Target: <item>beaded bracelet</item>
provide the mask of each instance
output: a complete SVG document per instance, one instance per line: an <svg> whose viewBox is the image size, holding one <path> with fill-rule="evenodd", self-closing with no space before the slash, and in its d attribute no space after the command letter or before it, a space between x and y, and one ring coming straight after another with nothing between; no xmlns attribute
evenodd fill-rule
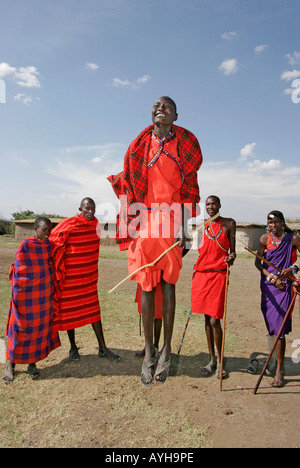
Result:
<svg viewBox="0 0 300 468"><path fill-rule="evenodd" d="M299 272L300 268L300 266L297 264L295 264L291 266L292 270L293 275L294 274L297 274Z"/></svg>
<svg viewBox="0 0 300 468"><path fill-rule="evenodd" d="M272 273L270 273L267 278L267 281L273 283L271 284L275 284L278 278L278 276L277 276Z"/></svg>

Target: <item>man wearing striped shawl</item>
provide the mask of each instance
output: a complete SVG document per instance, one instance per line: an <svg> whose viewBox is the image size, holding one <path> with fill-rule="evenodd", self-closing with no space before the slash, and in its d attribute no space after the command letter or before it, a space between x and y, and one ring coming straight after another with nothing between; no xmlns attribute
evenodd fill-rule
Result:
<svg viewBox="0 0 300 468"><path fill-rule="evenodd" d="M94 201L89 197L82 200L79 210L81 214L62 220L51 232L50 241L52 245L52 254L54 266L54 283L55 287L54 300L54 321L53 326L55 330L67 331L71 346L69 356L72 361L80 358L75 340L75 329L91 323L99 344L99 357L106 357L112 360L119 360L119 356L116 355L106 347L102 328L99 299L97 286L98 282L98 268L100 241L100 226L95 215L96 206Z"/></svg>

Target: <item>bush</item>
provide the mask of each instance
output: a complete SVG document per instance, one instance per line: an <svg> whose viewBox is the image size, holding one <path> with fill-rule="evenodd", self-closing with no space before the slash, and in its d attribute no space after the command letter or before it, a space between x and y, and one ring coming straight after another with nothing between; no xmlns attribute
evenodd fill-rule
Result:
<svg viewBox="0 0 300 468"><path fill-rule="evenodd" d="M0 235L11 234L12 234L12 223L8 221L2 220L0 218Z"/></svg>

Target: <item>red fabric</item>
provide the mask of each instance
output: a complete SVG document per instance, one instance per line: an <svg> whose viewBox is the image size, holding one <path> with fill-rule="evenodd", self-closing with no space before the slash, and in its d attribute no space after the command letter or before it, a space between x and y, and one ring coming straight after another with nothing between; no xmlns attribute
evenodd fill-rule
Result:
<svg viewBox="0 0 300 468"><path fill-rule="evenodd" d="M120 214L117 218L117 233L116 238L121 250L127 249L132 239L128 233L127 228L127 224L133 219L128 214L129 206L136 202L144 203L148 190L148 159L154 125L151 125L143 130L131 144L126 153L124 161L124 171L118 174L108 177L117 196L123 195L127 196L127 205L122 207L125 214L124 219L120 219ZM169 141L176 139L177 143L176 154L178 156L184 179L180 189L182 203L189 203L193 206L191 216L196 216L199 212L198 204L200 200L197 173L203 161L202 155L199 143L196 137L189 131L181 127L173 125L172 127L173 133Z"/></svg>
<svg viewBox="0 0 300 468"><path fill-rule="evenodd" d="M167 249L175 243L175 237L181 224L181 173L176 163L165 154L162 154L156 163L148 169L148 192L145 198L145 203L147 207L152 207L155 203L159 209L143 210L141 214L143 218L141 222L141 227L138 233L138 237L133 239L128 250L128 269L130 274L142 266L151 263L163 253ZM182 264L182 248L175 247L153 266L144 269L130 278L141 284L143 291L150 291L161 282L161 276L167 283L176 284ZM158 143L152 139L148 157L150 161L158 149ZM165 144L165 148L174 155L177 147L177 140L172 140L169 144ZM168 208L175 203L177 203L175 212ZM165 205L165 209L160 208L163 202Z"/></svg>
<svg viewBox="0 0 300 468"><path fill-rule="evenodd" d="M158 284L156 288L155 295L155 307L154 318L157 319L162 319L163 317L163 297L160 284ZM138 305L138 311L140 315L142 313L141 304L142 294L142 290L141 286L137 282L137 288L135 301Z"/></svg>
<svg viewBox="0 0 300 468"><path fill-rule="evenodd" d="M21 242L16 254L15 261L10 270L10 280L12 284L12 293L6 331L7 338L7 351L6 356L9 361L18 364L32 364L46 358L51 351L60 346L60 342L58 334L54 332L52 327L53 313L53 289L50 242L31 237Z"/></svg>
<svg viewBox="0 0 300 468"><path fill-rule="evenodd" d="M226 283L227 265L224 260L228 253L230 245L229 240L222 228L222 221L211 223L212 232L209 228L208 233L218 235L219 229L223 230L217 240L211 240L205 232L201 243L198 250L200 255L194 267L195 271L193 275L191 297L191 304L192 312L204 314L218 319L222 319L224 314L224 305L226 290ZM220 271L210 271L212 270L222 270Z"/></svg>
<svg viewBox="0 0 300 468"><path fill-rule="evenodd" d="M64 331L81 327L85 325L95 323L101 319L97 285L98 283L98 268L100 241L100 226L97 219L90 221L86 219L81 215L76 215L61 222L52 230L50 238L52 245L52 253L54 265L55 281L55 290L54 301L55 313L53 325L55 329Z"/></svg>

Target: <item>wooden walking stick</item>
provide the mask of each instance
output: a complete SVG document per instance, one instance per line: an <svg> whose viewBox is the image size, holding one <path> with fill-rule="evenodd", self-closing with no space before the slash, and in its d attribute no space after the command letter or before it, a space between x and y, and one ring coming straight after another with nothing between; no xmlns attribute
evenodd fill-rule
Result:
<svg viewBox="0 0 300 468"><path fill-rule="evenodd" d="M183 343L186 333L189 323L190 320L192 315L192 310L190 310L187 320L183 334L180 345L179 344L178 355L180 354Z"/></svg>
<svg viewBox="0 0 300 468"><path fill-rule="evenodd" d="M293 298L287 312L283 320L282 324L275 340L274 341L273 345L265 364L263 369L260 375L256 385L254 389L253 393L256 394L264 374L271 359L273 353L276 347L287 321L292 314L293 308L297 295L296 293Z"/></svg>
<svg viewBox="0 0 300 468"><path fill-rule="evenodd" d="M228 288L229 276L229 266L227 263L227 270L225 292L224 310L223 325L222 347L221 352L220 373L220 384L219 388L221 392L222 391L223 373L224 354L225 344L225 331L226 325L227 305Z"/></svg>
<svg viewBox="0 0 300 468"><path fill-rule="evenodd" d="M247 247L245 243L239 239L238 239L244 246L245 250L252 254L263 262L269 266L270 266L276 270L277 272L277 274L281 275L282 274L282 270L272 263L266 260L266 259L255 252L248 247ZM296 279L292 276L288 276L287 279L292 282L296 281L294 280ZM236 235L235 237L237 238Z"/></svg>
<svg viewBox="0 0 300 468"><path fill-rule="evenodd" d="M158 257L151 263L144 265L140 267L125 278L109 291L108 290L108 294L110 294L122 284L133 276L140 271L148 267L152 267L153 266L165 255L175 247L179 245L181 241L179 240L167 249ZM196 230L195 232L196 232L202 228L208 223L219 217L220 215L218 212L216 215L203 222Z"/></svg>

